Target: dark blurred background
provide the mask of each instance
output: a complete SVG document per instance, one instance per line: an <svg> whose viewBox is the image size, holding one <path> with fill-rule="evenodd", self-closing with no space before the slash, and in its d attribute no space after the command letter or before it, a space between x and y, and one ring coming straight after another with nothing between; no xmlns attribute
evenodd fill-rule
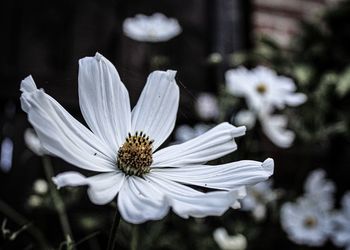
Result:
<svg viewBox="0 0 350 250"><path fill-rule="evenodd" d="M195 124L198 119L193 113L197 93L204 91L218 93L224 81L224 72L232 66L231 59L236 52L252 50L260 37L268 36L278 45L281 52L290 51L290 45L294 39L302 34L300 22L316 20L319 14L341 1L332 0L296 0L292 1L274 0L189 0L185 1L159 0L99 1L95 0L59 1L15 1L1 1L0 6L1 53L0 60L0 109L1 141L8 137L13 143L12 169L8 172L0 172L0 198L25 215L30 215L34 219L43 216L54 216L54 212L42 215L40 211L33 214L24 206L34 180L43 176L40 159L27 149L23 140L24 129L30 127L25 114L21 109L19 102L21 80L31 73L39 88L43 88L79 120L83 122L79 109L77 86L78 60L83 57L93 55L98 51L111 61L116 67L131 96L134 105L149 73L156 68L165 69L171 68L178 71L177 78L181 91L181 100L177 123ZM266 148L266 154L276 158L276 168L275 181L278 186L294 189L296 193L302 192L302 184L309 170L319 167L325 168L332 179L336 181L340 197L349 187L349 139L342 136L332 136L324 145L323 141L305 146L299 145L287 150L280 150L269 144ZM148 15L158 12L177 19L184 30L180 35L167 42L156 44L137 42L123 35L122 24L124 19L140 13ZM309 249L305 247L298 247L291 242L279 241L282 231L275 235L262 235L261 239L250 249ZM54 231L60 233L57 218L49 221L41 221L39 225L53 232L49 237L56 242ZM95 214L107 210L85 202L87 211ZM150 55L166 55L168 59L161 63L151 63ZM81 214L78 206L70 208L70 218L75 222ZM208 58L213 53L219 53L222 58L221 63L211 63ZM61 160L54 159L54 168L72 169ZM345 29L349 29L349 15L344 14L344 19L334 22L345 24ZM265 225L268 232L278 229L279 225ZM349 36L345 37L340 44L348 46ZM345 64L349 63L349 54L345 54ZM86 232L80 232L75 228L77 235L84 236ZM322 249L332 249L332 245L328 244ZM301 173L294 178L289 177L296 172ZM83 192L83 201L88 200ZM103 221L103 225L110 223Z"/></svg>

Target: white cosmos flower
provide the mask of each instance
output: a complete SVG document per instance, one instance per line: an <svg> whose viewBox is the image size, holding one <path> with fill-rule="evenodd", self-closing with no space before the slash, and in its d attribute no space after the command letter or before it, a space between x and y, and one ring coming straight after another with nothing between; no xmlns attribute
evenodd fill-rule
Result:
<svg viewBox="0 0 350 250"><path fill-rule="evenodd" d="M315 200L315 202L319 205L321 209L325 210L329 210L333 209L334 204L334 200L335 184L330 180L325 178L326 176L326 172L322 169L317 169L313 171L312 171L307 178L304 185L305 192L304 196L308 197L310 199Z"/></svg>
<svg viewBox="0 0 350 250"><path fill-rule="evenodd" d="M245 98L250 109L258 113L262 110L267 110L271 111L275 108L282 109L287 105L292 106L297 106L305 102L307 98L303 93L295 93L296 85L292 79L282 76L278 76L275 72L268 68L260 66L248 71L246 68L242 67L235 69L228 70L225 75L227 88L229 92L236 96L243 97Z"/></svg>
<svg viewBox="0 0 350 250"><path fill-rule="evenodd" d="M219 245L220 249L225 250L245 250L247 247L247 240L245 236L241 234L234 235L232 236L227 233L226 229L222 228L218 228L214 231L213 236L215 242Z"/></svg>
<svg viewBox="0 0 350 250"><path fill-rule="evenodd" d="M238 113L235 120L236 124L246 124L248 128L254 126L256 119L259 119L263 130L267 137L277 146L283 148L287 148L291 146L295 137L295 133L287 128L288 121L286 116L273 114L275 108L282 109L287 105L292 106L297 106L305 102L307 98L303 93L295 93L296 87L292 79L283 76L279 76L272 70L262 66L260 66L251 70L241 67L236 69L228 70L226 73L226 85L229 92L236 96L244 97L250 110L248 111L243 111Z"/></svg>
<svg viewBox="0 0 350 250"><path fill-rule="evenodd" d="M332 217L332 225L331 238L335 245L339 247L345 247L346 250L350 250L350 192L347 192L343 197L341 202L342 206L342 210L335 212L335 213Z"/></svg>
<svg viewBox="0 0 350 250"><path fill-rule="evenodd" d="M175 213L184 218L223 214L236 200L242 187L266 180L273 172L273 159L268 159L263 162L246 160L219 165L204 165L207 162L233 152L237 147L234 138L245 133L245 127L236 127L226 123L222 123L200 136L184 143L157 150L170 134L174 128L179 102L179 89L175 80L175 71L156 71L150 74L136 106L131 110L128 92L123 84L115 67L100 54L96 53L95 57L85 57L79 61L79 101L83 116L91 131L73 117L55 100L43 91L37 88L31 76L21 82L21 107L28 115L28 119L35 129L44 148L51 153L82 169L93 171L95 175L86 177L77 172L63 172L53 179L58 187L87 185L89 198L94 204L105 204L116 199L121 216L127 221L133 223L141 223L145 221L161 219L168 213L170 206ZM208 193L206 188L213 190Z"/></svg>
<svg viewBox="0 0 350 250"><path fill-rule="evenodd" d="M331 229L330 218L329 213L321 208L318 203L313 200L307 197L303 197L298 199L296 203L291 203L289 202L282 205L281 212L281 224L284 230L287 232L289 239L298 244L303 244L311 246L322 246L326 242L329 233Z"/></svg>
<svg viewBox="0 0 350 250"><path fill-rule="evenodd" d="M124 21L123 26L123 30L126 36L137 41L146 42L160 42L167 41L178 35L183 31L177 20L173 18L168 18L160 13L156 13L148 17L147 15L139 14L132 18L128 18Z"/></svg>

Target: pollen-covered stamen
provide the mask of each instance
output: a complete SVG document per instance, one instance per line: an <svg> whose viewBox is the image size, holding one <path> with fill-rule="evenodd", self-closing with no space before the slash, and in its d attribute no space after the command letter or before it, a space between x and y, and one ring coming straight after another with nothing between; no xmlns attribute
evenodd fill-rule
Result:
<svg viewBox="0 0 350 250"><path fill-rule="evenodd" d="M142 132L136 132L134 136L129 133L127 138L123 145L119 149L117 158L118 168L122 170L125 174L130 175L142 176L150 171L150 167L153 161L152 156L152 148L153 140L150 140L149 136L147 136Z"/></svg>
<svg viewBox="0 0 350 250"><path fill-rule="evenodd" d="M262 83L259 83L256 87L256 91L260 94L265 94L267 90L267 88L266 84Z"/></svg>

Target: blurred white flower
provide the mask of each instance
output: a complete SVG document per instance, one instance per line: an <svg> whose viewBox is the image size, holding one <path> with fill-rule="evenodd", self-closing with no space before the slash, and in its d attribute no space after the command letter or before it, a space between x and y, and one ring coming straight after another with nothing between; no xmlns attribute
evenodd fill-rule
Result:
<svg viewBox="0 0 350 250"><path fill-rule="evenodd" d="M28 199L28 205L33 208L35 208L41 206L43 202L43 199L38 195L30 195Z"/></svg>
<svg viewBox="0 0 350 250"><path fill-rule="evenodd" d="M278 191L272 189L272 182L270 181L264 181L266 182L261 182L253 186L247 187L247 195L243 198L242 203L242 210L249 211L251 211L253 215L256 220L261 220L265 218L266 214L266 205L271 202L275 201L278 197Z"/></svg>
<svg viewBox="0 0 350 250"><path fill-rule="evenodd" d="M295 137L295 133L293 131L286 129L288 121L286 116L284 115L276 115L263 112L259 114L259 118L263 132L273 143L279 147L284 148L286 148L291 147Z"/></svg>
<svg viewBox="0 0 350 250"><path fill-rule="evenodd" d="M34 130L29 128L25 130L24 136L24 140L26 145L31 151L37 155L41 156L44 155L45 150L44 149L41 144L39 139Z"/></svg>
<svg viewBox="0 0 350 250"><path fill-rule="evenodd" d="M248 130L254 127L256 122L256 114L253 112L249 110L241 110L243 111L239 111L234 118L234 121L235 125L240 126L246 126Z"/></svg>
<svg viewBox="0 0 350 250"><path fill-rule="evenodd" d="M330 180L325 178L326 176L326 172L322 169L319 169L312 171L307 178L304 185L305 192L304 196L308 197L310 199L315 200L315 201L321 209L325 210L329 210L333 209L334 204L334 200L335 184Z"/></svg>
<svg viewBox="0 0 350 250"><path fill-rule="evenodd" d="M43 147L49 152L80 168L98 173L89 177L73 171L61 173L52 179L58 187L87 185L89 198L95 204L106 204L117 198L118 209L123 219L131 223L140 223L150 220L162 219L168 212L170 208L182 218L221 215L237 200L241 188L267 179L273 174L274 164L272 158L262 162L246 160L218 165L205 165L206 162L219 158L236 150L235 138L245 133L245 127L236 127L228 123L222 123L203 134L189 141L157 150L174 129L179 102L179 89L175 80L175 71L156 71L150 74L136 106L131 110L128 92L111 62L98 53L93 57L85 57L79 61L79 101L83 116L91 131L70 115L56 100L37 87L31 75L21 82L21 107L28 115L29 121L35 129ZM218 191L202 192L192 186L213 189Z"/></svg>
<svg viewBox="0 0 350 250"><path fill-rule="evenodd" d="M310 199L306 197L303 197L298 199L296 203L291 203L289 202L282 205L281 210L281 223L282 227L288 235L289 239L298 244L303 244L311 246L322 246L326 241L330 232L331 228L330 214L325 210L323 210L315 200Z"/></svg>
<svg viewBox="0 0 350 250"><path fill-rule="evenodd" d="M222 228L218 228L213 232L213 237L215 241L219 246L222 250L245 250L247 247L247 240L245 236L241 234L239 234L232 236L227 233L226 229Z"/></svg>
<svg viewBox="0 0 350 250"><path fill-rule="evenodd" d="M263 130L267 137L277 146L283 148L287 148L291 146L294 140L295 136L294 132L286 128L288 122L286 116L273 114L275 108L282 109L287 105L292 106L297 106L305 102L307 98L303 93L295 93L296 87L292 79L283 76L279 76L272 70L262 66L260 66L251 70L241 67L236 69L228 70L226 73L226 86L229 92L236 96L244 97L251 112L245 111L239 112L235 120L236 124L241 124L246 123L248 127L254 126L255 122L254 117L259 119Z"/></svg>
<svg viewBox="0 0 350 250"><path fill-rule="evenodd" d="M35 181L33 185L33 190L38 194L46 194L48 191L48 184L45 180L41 179L39 179Z"/></svg>
<svg viewBox="0 0 350 250"><path fill-rule="evenodd" d="M342 209L334 214L332 217L332 223L331 238L335 245L339 247L345 247L346 250L350 250L350 192L348 192L343 196L342 201Z"/></svg>
<svg viewBox="0 0 350 250"><path fill-rule="evenodd" d="M246 187L243 187L238 190L238 200L235 201L231 206L232 209L240 209L242 207L241 202L241 201L247 194L247 192Z"/></svg>
<svg viewBox="0 0 350 250"><path fill-rule="evenodd" d="M201 119L206 120L213 120L218 118L219 114L219 110L218 101L215 95L208 93L201 93L197 98L195 105L195 106L197 113Z"/></svg>
<svg viewBox="0 0 350 250"><path fill-rule="evenodd" d="M222 55L218 52L214 52L210 54L209 55L207 59L207 62L210 64L218 64L222 62L223 60L223 59Z"/></svg>
<svg viewBox="0 0 350 250"><path fill-rule="evenodd" d="M287 105L292 106L297 106L305 102L307 98L303 93L295 93L296 87L294 82L292 79L282 76L278 76L275 72L268 68L260 66L248 71L246 68L242 67L235 69L228 70L225 75L226 81L226 86L229 92L236 96L244 97L245 98L250 109L258 113L262 110L270 112L275 108L282 109Z"/></svg>
<svg viewBox="0 0 350 250"><path fill-rule="evenodd" d="M0 167L3 172L8 172L10 171L12 167L13 153L13 142L9 137L5 137L2 141L1 143L0 152Z"/></svg>
<svg viewBox="0 0 350 250"><path fill-rule="evenodd" d="M192 127L188 125L181 125L176 128L175 133L175 143L181 143L187 141L203 134L213 127L214 126L199 123L199 124L194 125L194 127Z"/></svg>
<svg viewBox="0 0 350 250"><path fill-rule="evenodd" d="M146 42L162 42L167 41L178 35L183 31L177 20L173 18L168 18L164 15L160 13L156 13L148 17L147 15L139 14L132 18L128 18L124 20L123 26L123 30L126 36L137 41Z"/></svg>

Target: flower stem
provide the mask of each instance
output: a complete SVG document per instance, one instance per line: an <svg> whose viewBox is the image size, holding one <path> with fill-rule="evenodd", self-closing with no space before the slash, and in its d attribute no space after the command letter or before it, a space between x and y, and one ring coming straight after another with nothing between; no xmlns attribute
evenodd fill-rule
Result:
<svg viewBox="0 0 350 250"><path fill-rule="evenodd" d="M63 231L67 246L68 249L75 249L74 244L74 242L71 229L69 223L64 203L52 181L53 173L53 169L50 158L48 156L44 156L42 157L44 169L46 177L49 183L49 187L51 196L55 207L59 216L60 223Z"/></svg>
<svg viewBox="0 0 350 250"><path fill-rule="evenodd" d="M108 243L107 250L112 250L116 249L116 242L117 232L121 217L120 216L118 209L116 209L116 210L112 226L110 232Z"/></svg>
<svg viewBox="0 0 350 250"><path fill-rule="evenodd" d="M130 249L133 250L137 250L138 246L139 234L139 229L138 225L133 225L132 234L131 245Z"/></svg>
<svg viewBox="0 0 350 250"><path fill-rule="evenodd" d="M30 221L24 217L6 203L4 201L0 200L0 213L1 213L19 225L22 226L30 224L31 225L26 228L26 230L37 242L41 250L42 249L53 249L49 244L40 230L30 223Z"/></svg>

